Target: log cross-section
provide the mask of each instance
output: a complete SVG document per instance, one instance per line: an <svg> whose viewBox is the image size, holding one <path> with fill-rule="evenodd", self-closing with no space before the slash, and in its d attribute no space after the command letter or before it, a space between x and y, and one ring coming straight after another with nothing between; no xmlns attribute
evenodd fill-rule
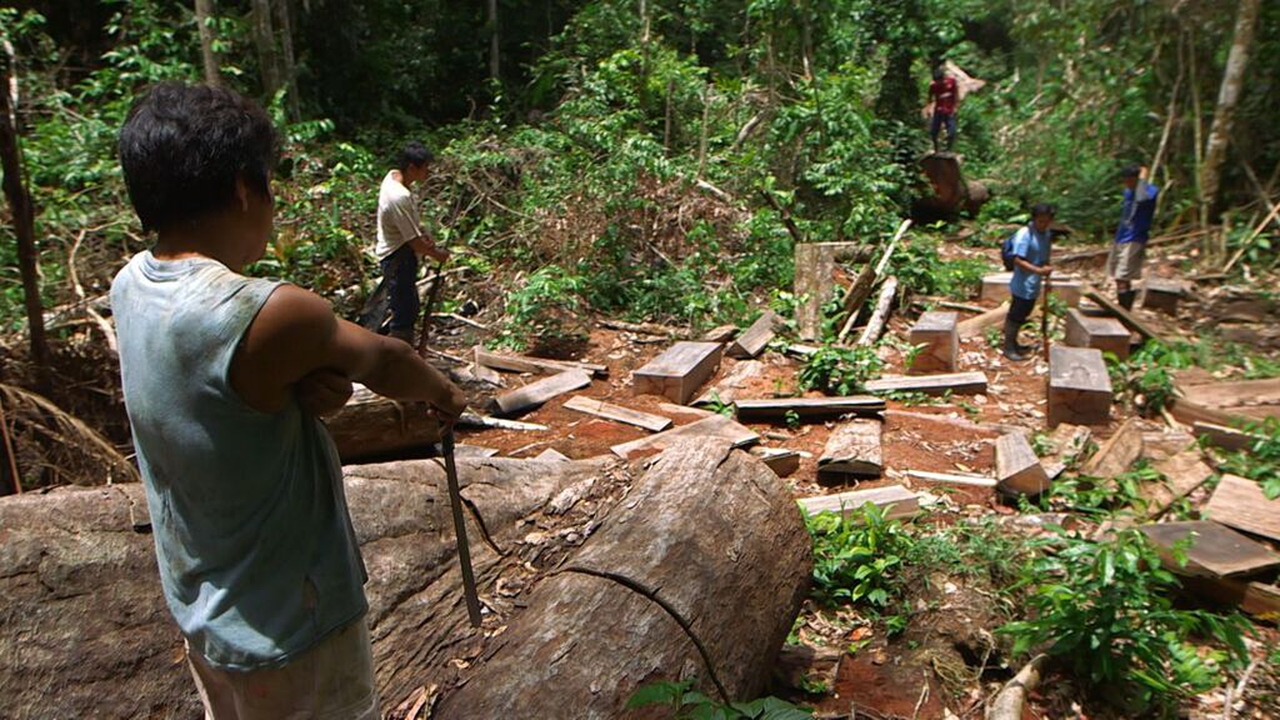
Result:
<svg viewBox="0 0 1280 720"><path fill-rule="evenodd" d="M724 345L717 343L682 341L676 343L633 374L634 394L650 394L664 396L676 403L686 404L701 385L713 375L718 367Z"/></svg>
<svg viewBox="0 0 1280 720"><path fill-rule="evenodd" d="M1054 427L1063 422L1084 425L1104 425L1109 418L1112 401L1112 385L1100 350L1089 348L1076 348L1053 344L1050 353L1048 395L1048 425Z"/></svg>
<svg viewBox="0 0 1280 720"><path fill-rule="evenodd" d="M915 354L910 370L917 373L940 372L954 372L957 366L959 345L958 312L930 311L922 314L909 333L909 343L914 346L924 346Z"/></svg>

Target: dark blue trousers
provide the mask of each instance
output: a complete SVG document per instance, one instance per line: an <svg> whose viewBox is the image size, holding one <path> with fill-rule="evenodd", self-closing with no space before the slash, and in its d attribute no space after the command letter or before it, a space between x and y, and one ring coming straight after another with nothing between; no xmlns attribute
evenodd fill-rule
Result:
<svg viewBox="0 0 1280 720"><path fill-rule="evenodd" d="M388 285L389 309L392 316L388 326L388 331L412 331L419 313L420 301L416 286L418 267L418 258L412 247L406 243L381 261L381 268Z"/></svg>

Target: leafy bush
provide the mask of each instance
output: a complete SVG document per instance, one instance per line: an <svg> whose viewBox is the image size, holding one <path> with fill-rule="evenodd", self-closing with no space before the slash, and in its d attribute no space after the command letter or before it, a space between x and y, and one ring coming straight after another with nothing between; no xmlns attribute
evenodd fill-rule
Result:
<svg viewBox="0 0 1280 720"><path fill-rule="evenodd" d="M797 376L803 390L816 389L841 395L848 395L861 390L867 381L879 376L883 363L876 353L875 348L864 346L846 348L830 345L823 345L809 357Z"/></svg>
<svg viewBox="0 0 1280 720"><path fill-rule="evenodd" d="M813 717L812 712L774 697L768 697L748 702L720 703L699 692L692 690L693 680L687 679L680 682L661 681L647 684L637 689L628 700L626 707L630 709L652 706L664 706L673 710L676 720L805 720Z"/></svg>
<svg viewBox="0 0 1280 720"><path fill-rule="evenodd" d="M818 601L828 604L843 602L868 604L874 608L884 608L901 596L901 585L898 580L905 558L913 543L899 521L888 519L884 510L868 502L850 519L839 513L821 513L806 518L806 524L814 541L813 588L811 592Z"/></svg>
<svg viewBox="0 0 1280 720"><path fill-rule="evenodd" d="M964 258L944 262L939 253L939 241L933 236L917 234L896 251L891 261L892 270L904 287L917 294L966 298L980 283L982 278L990 269L989 263L979 258Z"/></svg>
<svg viewBox="0 0 1280 720"><path fill-rule="evenodd" d="M1175 703L1177 699L1208 690L1222 682L1221 664L1248 657L1242 640L1248 624L1240 615L1222 616L1203 611L1175 609L1168 595L1179 585L1175 577L1161 566L1161 557L1138 529L1121 530L1109 541L1086 540L1058 529L1055 536L1035 542L1045 551L1024 565L1020 585L1031 590L1024 602L1032 619L1008 623L999 630L1013 638L1015 655L1045 646L1049 654L1065 659L1078 677L1097 688L1110 687L1123 691L1108 696L1128 698L1131 712ZM1188 641L1193 634L1212 638L1225 648L1202 656ZM1174 550L1179 562L1185 563L1185 546Z"/></svg>

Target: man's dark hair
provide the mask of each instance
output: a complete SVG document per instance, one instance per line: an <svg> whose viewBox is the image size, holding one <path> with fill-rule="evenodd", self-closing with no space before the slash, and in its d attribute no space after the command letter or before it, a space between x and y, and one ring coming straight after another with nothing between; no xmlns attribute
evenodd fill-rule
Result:
<svg viewBox="0 0 1280 720"><path fill-rule="evenodd" d="M1053 204L1045 203L1038 203L1032 206L1031 211L1032 218L1039 216L1046 215L1052 216L1056 215L1056 209Z"/></svg>
<svg viewBox="0 0 1280 720"><path fill-rule="evenodd" d="M129 195L145 231L164 231L228 207L235 201L235 182L240 177L251 190L268 195L270 173L277 157L277 136L266 113L254 102L229 89L216 86L165 82L153 87L135 101L120 132L118 151Z"/></svg>
<svg viewBox="0 0 1280 720"><path fill-rule="evenodd" d="M1120 177L1126 179L1139 177L1141 173L1140 165L1134 163L1123 166L1120 172Z"/></svg>
<svg viewBox="0 0 1280 720"><path fill-rule="evenodd" d="M944 75L944 70L942 66L937 66L933 68L933 80L939 81L943 79Z"/></svg>
<svg viewBox="0 0 1280 720"><path fill-rule="evenodd" d="M434 157L430 150L420 143L413 141L406 144L397 156L396 165L397 169L403 171L412 166L421 166L433 161Z"/></svg>

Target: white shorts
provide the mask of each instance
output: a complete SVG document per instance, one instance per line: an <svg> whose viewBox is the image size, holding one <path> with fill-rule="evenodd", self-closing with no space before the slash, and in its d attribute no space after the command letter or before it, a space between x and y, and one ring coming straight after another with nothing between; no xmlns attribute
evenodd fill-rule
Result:
<svg viewBox="0 0 1280 720"><path fill-rule="evenodd" d="M370 636L365 619L362 617L329 635L317 645L281 667L244 672L214 668L201 656L188 650L189 664L205 709L205 720L380 720L379 701L374 683Z"/></svg>

